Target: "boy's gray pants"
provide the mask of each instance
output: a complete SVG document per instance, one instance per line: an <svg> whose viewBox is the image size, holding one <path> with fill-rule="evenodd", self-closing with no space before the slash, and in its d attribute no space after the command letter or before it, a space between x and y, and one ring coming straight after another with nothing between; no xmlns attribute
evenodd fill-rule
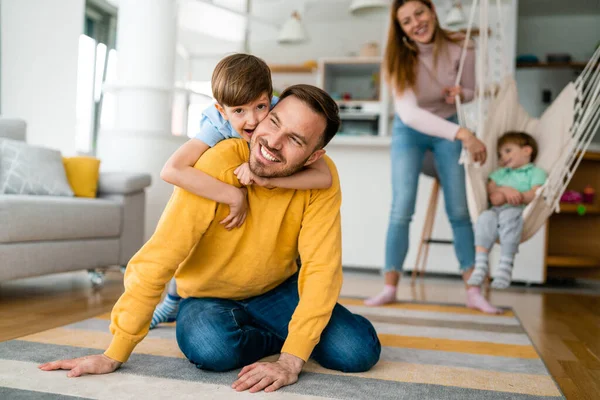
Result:
<svg viewBox="0 0 600 400"><path fill-rule="evenodd" d="M500 239L501 249L501 255L512 257L518 252L518 247L520 243L523 229L523 220L522 215L524 208L520 206L503 205L498 207L493 207L483 212L477 220L474 231L475 237L475 244L490 250L498 238Z"/></svg>

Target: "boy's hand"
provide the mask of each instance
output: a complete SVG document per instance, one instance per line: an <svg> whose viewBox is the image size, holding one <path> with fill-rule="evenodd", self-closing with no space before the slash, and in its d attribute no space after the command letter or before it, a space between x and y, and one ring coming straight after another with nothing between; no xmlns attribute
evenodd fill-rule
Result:
<svg viewBox="0 0 600 400"><path fill-rule="evenodd" d="M515 189L510 187L503 187L502 190L505 196L508 203L512 205L518 205L522 204L524 199L522 193Z"/></svg>
<svg viewBox="0 0 600 400"><path fill-rule="evenodd" d="M232 200L229 204L230 209L230 213L225 219L220 222L228 230L241 226L244 222L246 218L248 205L247 204L247 188L236 189L236 193L239 193Z"/></svg>
<svg viewBox="0 0 600 400"><path fill-rule="evenodd" d="M234 172L241 184L247 186L253 184L263 187L270 188L275 187L270 184L270 179L266 178L260 177L251 172L250 168L248 163L244 163L237 168Z"/></svg>
<svg viewBox="0 0 600 400"><path fill-rule="evenodd" d="M234 173L237 177L240 183L245 186L251 185L254 181L253 182L254 174L250 171L249 164L247 163L243 163L245 164L242 164L234 170Z"/></svg>
<svg viewBox="0 0 600 400"><path fill-rule="evenodd" d="M259 186L271 189L275 187L271 183L271 179L257 176L257 175L252 174L252 177L253 183Z"/></svg>
<svg viewBox="0 0 600 400"><path fill-rule="evenodd" d="M508 202L505 195L502 191L498 190L490 194L490 203L494 206L500 206Z"/></svg>

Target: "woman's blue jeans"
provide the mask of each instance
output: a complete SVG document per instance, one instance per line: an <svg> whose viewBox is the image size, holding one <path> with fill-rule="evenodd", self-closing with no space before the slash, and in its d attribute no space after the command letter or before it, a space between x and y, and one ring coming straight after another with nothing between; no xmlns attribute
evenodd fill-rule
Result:
<svg viewBox="0 0 600 400"><path fill-rule="evenodd" d="M214 371L227 371L249 365L267 356L279 353L288 334L288 326L299 301L298 292L298 278L297 273L279 286L265 294L244 300L237 301L214 298L186 298L181 302L177 318L176 333L179 346L186 357L199 368ZM373 367L379 360L381 346L375 330L371 323L363 317L352 313L337 303L328 324L322 333L320 341L314 349L311 357L324 367L345 372L363 372Z"/></svg>
<svg viewBox="0 0 600 400"><path fill-rule="evenodd" d="M409 226L414 212L419 178L425 151L432 150L444 196L447 215L452 226L454 246L461 270L467 269L473 266L475 254L473 229L468 209L466 196L465 173L463 166L458 163L462 147L461 141L451 141L419 132L407 126L396 115L393 125L393 133L391 149L392 183L393 198L386 243L386 256L384 272L395 271L402 271L409 244ZM448 120L457 121L454 116Z"/></svg>

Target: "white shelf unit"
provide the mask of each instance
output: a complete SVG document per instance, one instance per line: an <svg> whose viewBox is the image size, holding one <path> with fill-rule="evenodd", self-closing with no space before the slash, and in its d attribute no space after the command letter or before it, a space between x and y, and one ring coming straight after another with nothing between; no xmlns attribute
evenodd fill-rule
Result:
<svg viewBox="0 0 600 400"><path fill-rule="evenodd" d="M374 134L358 135L350 135L340 134L340 143L357 143L366 144L360 137L364 136L389 136L390 116L390 98L388 90L383 82L381 74L382 57L343 57L339 58L325 58L318 60L317 85L335 98L341 110L340 115L343 120L378 120ZM342 100L344 93L351 93L351 98L347 100Z"/></svg>

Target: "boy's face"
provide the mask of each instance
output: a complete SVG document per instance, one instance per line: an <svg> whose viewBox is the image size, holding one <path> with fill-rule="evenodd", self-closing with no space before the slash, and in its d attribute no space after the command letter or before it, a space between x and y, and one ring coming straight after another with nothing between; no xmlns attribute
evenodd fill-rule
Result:
<svg viewBox="0 0 600 400"><path fill-rule="evenodd" d="M528 146L520 146L514 143L506 143L500 147L499 151L499 155L500 163L503 167L507 167L512 169L516 169L521 167L531 162L532 147Z"/></svg>
<svg viewBox="0 0 600 400"><path fill-rule="evenodd" d="M256 127L268 114L270 109L270 99L266 93L264 93L257 99L249 103L238 106L221 106L218 102L215 106L224 118L229 121L234 130L240 134L245 141L250 141Z"/></svg>

